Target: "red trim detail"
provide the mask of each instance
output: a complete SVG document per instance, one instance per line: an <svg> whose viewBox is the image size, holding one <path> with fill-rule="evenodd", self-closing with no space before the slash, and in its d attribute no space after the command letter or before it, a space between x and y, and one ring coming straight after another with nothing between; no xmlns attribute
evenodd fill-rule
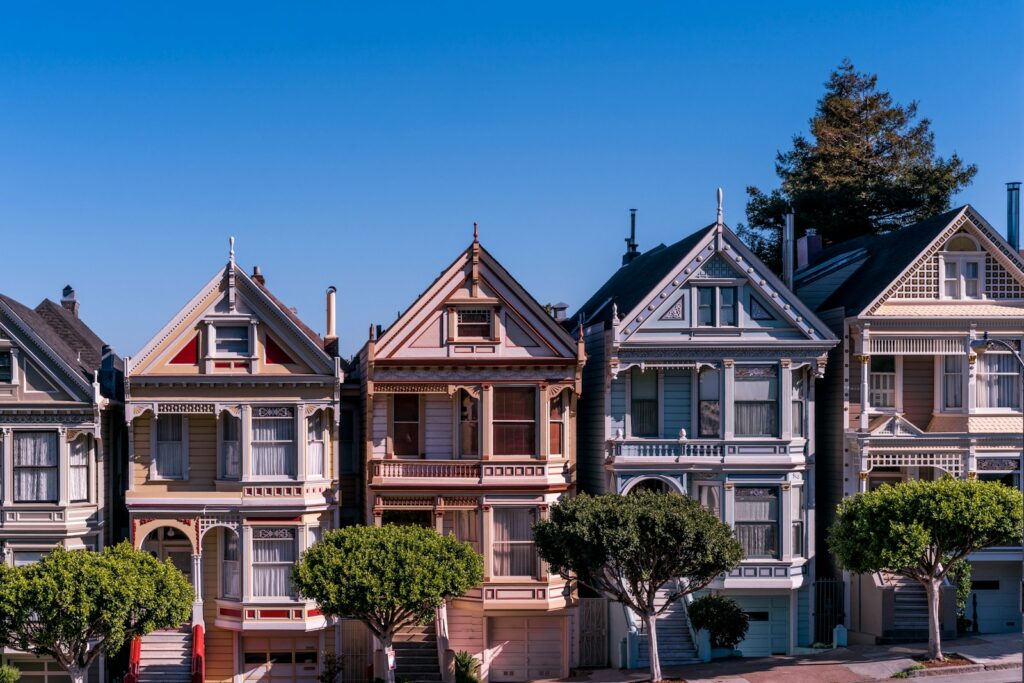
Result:
<svg viewBox="0 0 1024 683"><path fill-rule="evenodd" d="M124 679L125 683L138 683L140 672L141 648L141 638L135 636L131 641L130 645L129 662L128 671Z"/></svg>
<svg viewBox="0 0 1024 683"><path fill-rule="evenodd" d="M256 617L256 611L251 609L250 610L246 610L246 614L245 615L247 619L255 619Z"/></svg>
<svg viewBox="0 0 1024 683"><path fill-rule="evenodd" d="M291 614L289 610L260 610L260 618L290 618Z"/></svg>
<svg viewBox="0 0 1024 683"><path fill-rule="evenodd" d="M240 609L220 608L219 613L224 616L240 618L242 617L242 612Z"/></svg>
<svg viewBox="0 0 1024 683"><path fill-rule="evenodd" d="M295 362L291 357L271 336L267 335L265 349L265 362L269 364L295 364Z"/></svg>
<svg viewBox="0 0 1024 683"><path fill-rule="evenodd" d="M184 346L169 362L170 365L198 365L198 349L199 345L198 334L193 339Z"/></svg>
<svg viewBox="0 0 1024 683"><path fill-rule="evenodd" d="M231 362L215 362L214 365L215 368L231 368L232 366Z"/></svg>
<svg viewBox="0 0 1024 683"><path fill-rule="evenodd" d="M198 624L193 626L193 642L192 665L191 679L192 683L204 683L205 679L205 653L204 630L202 625Z"/></svg>
<svg viewBox="0 0 1024 683"><path fill-rule="evenodd" d="M307 612L308 616L313 617L318 616L322 616L322 611L319 609L312 609Z"/></svg>

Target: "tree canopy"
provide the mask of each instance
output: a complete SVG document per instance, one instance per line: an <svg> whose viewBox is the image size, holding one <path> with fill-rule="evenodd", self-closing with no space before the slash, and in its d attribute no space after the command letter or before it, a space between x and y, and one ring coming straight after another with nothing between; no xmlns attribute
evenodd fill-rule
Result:
<svg viewBox="0 0 1024 683"><path fill-rule="evenodd" d="M415 526L384 525L380 527L353 526L326 533L322 539L305 552L293 570L293 585L303 597L316 601L323 613L330 616L360 619L380 639L385 651L390 651L394 634L402 626L430 621L445 599L460 596L483 581L483 558L468 544L460 542L452 535L442 536L431 529ZM389 683L393 683L394 671L378 673L385 674Z"/></svg>
<svg viewBox="0 0 1024 683"><path fill-rule="evenodd" d="M82 681L89 666L102 654L111 655L118 651L131 639L161 628L177 627L191 618L194 590L186 577L169 562L161 562L148 553L135 550L125 542L98 552L57 548L36 563L16 568L0 565L0 644L34 654L52 657L67 670L73 681Z"/></svg>
<svg viewBox="0 0 1024 683"><path fill-rule="evenodd" d="M873 491L859 494L841 501L836 520L828 531L828 544L842 568L857 573L889 572L916 580L925 586L929 598L929 657L942 660L938 614L940 585L950 568L970 554L986 547L1020 543L1022 535L1022 497L1020 491L997 482L967 481L945 477L937 481L912 481L891 486L884 485Z"/></svg>
<svg viewBox="0 0 1024 683"><path fill-rule="evenodd" d="M627 606L645 623L649 636L651 671L655 681L662 680L657 650L655 618L687 594L705 587L713 580L739 563L743 555L741 546L733 537L731 529L689 497L646 491L637 491L626 496L610 495L593 497L585 494L559 502L551 508L549 519L535 525L535 538L540 555L551 566L551 571L578 582ZM664 603L656 607L656 595L663 588L667 589Z"/></svg>
<svg viewBox="0 0 1024 683"><path fill-rule="evenodd" d="M737 227L740 235L766 263L778 270L781 262L781 232L785 215L792 206L796 219L796 237L809 228L816 228L827 245L863 235L890 231L948 210L953 196L971 182L978 168L966 164L954 153L947 160L937 155L930 120L918 117L917 101L904 106L894 102L890 92L877 89L877 75L858 72L849 60L845 60L831 74L809 125L809 137L794 135L792 150L776 154L776 171L782 186L767 193L753 186L747 188L746 225Z"/></svg>

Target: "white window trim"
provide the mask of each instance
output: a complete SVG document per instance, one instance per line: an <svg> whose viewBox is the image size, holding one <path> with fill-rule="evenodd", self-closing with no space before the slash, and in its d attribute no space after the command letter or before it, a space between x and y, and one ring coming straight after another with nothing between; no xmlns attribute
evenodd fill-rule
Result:
<svg viewBox="0 0 1024 683"><path fill-rule="evenodd" d="M547 403L543 398L544 393L541 387L535 384L526 383L495 386L487 394L490 405L487 412L488 416L487 428L490 432L491 453L489 459L529 459L538 460L542 459L542 436L541 432L542 416L542 406L546 407ZM528 454L510 455L499 455L494 452L495 447L494 430L494 425L504 421L498 421L494 419L494 410L493 403L496 389L529 388L534 390L534 446L535 452L532 456Z"/></svg>
<svg viewBox="0 0 1024 683"><path fill-rule="evenodd" d="M295 545L295 563L297 563L302 554L308 547L303 541L307 535L304 531L306 527L296 523L261 523L246 526L250 532L240 537L240 545L244 539L246 543L245 547L240 546L242 559L240 560L244 579L242 590L244 602L263 603L298 603L303 601L297 596L258 596L254 594L254 581L253 577L254 569L257 564L255 560L254 544L260 540L254 537L255 529L266 528L274 529L283 528L292 529L294 534L293 541Z"/></svg>
<svg viewBox="0 0 1024 683"><path fill-rule="evenodd" d="M982 301L988 298L985 288L986 276L985 268L986 262L986 252L940 252L939 257L938 280L938 292L940 300L953 301ZM978 267L978 297L966 297L965 292L965 282L963 265L968 262L976 263ZM945 292L945 285L947 278L945 272L946 262L953 262L957 264L958 297L948 296Z"/></svg>
<svg viewBox="0 0 1024 683"><path fill-rule="evenodd" d="M242 450L242 482L290 482L301 481L305 470L304 464L302 460L305 456L305 425L301 419L305 412L300 405L285 403L269 403L249 406L247 420L242 421L242 429L247 430L239 436L243 439L240 446ZM255 415L255 411L260 408L288 408L292 410L296 473L294 477L259 475L254 474L252 430L254 420L265 419ZM248 475L245 469L248 465ZM283 418L269 418L273 419L285 419Z"/></svg>
<svg viewBox="0 0 1024 683"><path fill-rule="evenodd" d="M744 280L720 281L711 280L706 282L694 281L690 298L692 303L691 317L693 329L708 330L740 330L743 326L745 311L742 302ZM714 323L710 325L700 324L699 319L700 302L699 289L709 289L713 291L712 308ZM735 323L731 324L722 324L721 307L721 289L735 289L735 294L733 306Z"/></svg>
<svg viewBox="0 0 1024 683"><path fill-rule="evenodd" d="M782 411L791 409L789 397L783 398L783 369L780 363L777 361L736 363L726 377L723 372L723 390L725 382L729 382L731 386L729 392L731 407L728 418L730 422L729 429L730 439L735 439L741 441L754 441L779 440L783 438L783 418ZM736 409L735 411L737 381L734 369L741 367L762 367L770 366L776 368L777 393L776 402L776 427L778 432L776 435L758 436L739 435L735 433ZM725 402L724 397L720 400L724 409ZM724 421L726 417L719 418Z"/></svg>
<svg viewBox="0 0 1024 683"><path fill-rule="evenodd" d="M510 502L503 504L493 505L491 514L487 516L487 522L490 526L488 537L487 557L490 567L489 581L496 582L536 581L541 580L544 564L537 551L536 540L532 541L536 558L533 575L498 575L495 570L494 553L494 546L500 542L496 540L496 519L493 512L502 509L530 509L534 511L535 522L545 519L540 506L526 501L518 502ZM519 541L514 543L526 544L531 541Z"/></svg>
<svg viewBox="0 0 1024 683"><path fill-rule="evenodd" d="M154 481L189 481L189 436L188 415L181 415L182 423L182 477L166 477L158 476L156 468L157 448L157 426L158 416L154 415L150 421L150 449L149 480Z"/></svg>
<svg viewBox="0 0 1024 683"><path fill-rule="evenodd" d="M3 457L3 471L2 486L4 507L37 507L66 508L70 506L69 499L70 455L66 429L60 425L50 424L0 426L0 453ZM14 482L14 437L17 432L29 432L46 431L54 431L57 435L58 461L57 465L58 487L58 496L56 501L16 501ZM85 502L79 502L78 505L85 505Z"/></svg>
<svg viewBox="0 0 1024 683"><path fill-rule="evenodd" d="M980 369L981 358L979 357L975 364L975 370L970 373L971 377L971 382L969 388L971 395L971 414L976 415L1021 415L1024 410L1024 403L1019 408L1005 407L982 407L978 406L978 377L982 373ZM1019 382L1024 383L1024 377L1021 373L1021 369L1015 364L1016 373L1018 377ZM991 354L1010 355L1008 351L990 351ZM1023 398L1018 395L1017 400L1024 400Z"/></svg>

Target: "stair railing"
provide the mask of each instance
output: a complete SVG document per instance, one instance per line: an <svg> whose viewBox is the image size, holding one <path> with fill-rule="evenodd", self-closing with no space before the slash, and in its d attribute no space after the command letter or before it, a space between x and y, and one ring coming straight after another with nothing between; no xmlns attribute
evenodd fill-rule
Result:
<svg viewBox="0 0 1024 683"><path fill-rule="evenodd" d="M124 683L138 683L140 674L141 648L141 638L135 637L130 641L129 661L128 670L124 679Z"/></svg>
<svg viewBox="0 0 1024 683"><path fill-rule="evenodd" d="M205 649L203 625L197 624L192 627L192 648L191 671L191 679L192 683L204 683L205 679Z"/></svg>

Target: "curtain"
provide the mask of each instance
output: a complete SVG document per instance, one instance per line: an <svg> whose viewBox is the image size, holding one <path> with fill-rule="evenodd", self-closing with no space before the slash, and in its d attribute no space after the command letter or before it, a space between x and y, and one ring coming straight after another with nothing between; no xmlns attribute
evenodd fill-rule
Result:
<svg viewBox="0 0 1024 683"><path fill-rule="evenodd" d="M963 384L962 369L962 359L955 356L946 356L944 360L943 386L944 404L945 408L959 408L963 406L962 395Z"/></svg>
<svg viewBox="0 0 1024 683"><path fill-rule="evenodd" d="M14 432L14 451L13 462L14 470L15 502L56 502L58 498L58 444L56 432L41 431L37 432Z"/></svg>
<svg viewBox="0 0 1024 683"><path fill-rule="evenodd" d="M156 475L161 478L183 478L183 438L182 415L166 415L157 419L157 449L155 463Z"/></svg>
<svg viewBox="0 0 1024 683"><path fill-rule="evenodd" d="M538 562L533 539L532 528L536 515L535 508L495 508L494 513L494 531L493 560L495 576L535 576Z"/></svg>
<svg viewBox="0 0 1024 683"><path fill-rule="evenodd" d="M979 370L977 380L978 394L977 399L978 407L993 408L1015 408L1019 406L1020 392L1020 380L1019 369L1015 359L1007 354L990 353L979 356Z"/></svg>
<svg viewBox="0 0 1024 683"><path fill-rule="evenodd" d="M253 473L257 476L283 476L294 477L296 473L294 420L290 418L260 418L252 420L252 443Z"/></svg>
<svg viewBox="0 0 1024 683"><path fill-rule="evenodd" d="M222 592L224 597L231 598L241 598L241 579L238 542L238 536L227 529L223 530Z"/></svg>
<svg viewBox="0 0 1024 683"><path fill-rule="evenodd" d="M71 502L88 500L89 476L89 459L90 443L88 437L81 437L70 444L70 477L69 490Z"/></svg>
<svg viewBox="0 0 1024 683"><path fill-rule="evenodd" d="M773 488L737 487L735 501L736 537L743 547L745 556L749 558L778 557L778 541L777 536L779 491Z"/></svg>
<svg viewBox="0 0 1024 683"><path fill-rule="evenodd" d="M324 473L324 457L325 445L323 437L323 426L322 413L318 412L307 419L307 476L316 477L322 477Z"/></svg>
<svg viewBox="0 0 1024 683"><path fill-rule="evenodd" d="M755 402L751 401L743 402L737 401L735 405L735 435L740 436L773 436L777 434L777 405L775 401L765 402Z"/></svg>
<svg viewBox="0 0 1024 683"><path fill-rule="evenodd" d="M776 524L755 523L736 523L736 537L743 549L745 558L771 558L777 556Z"/></svg>
<svg viewBox="0 0 1024 683"><path fill-rule="evenodd" d="M721 488L717 485L698 485L698 498L701 505L705 510L714 514L716 518L721 518Z"/></svg>
<svg viewBox="0 0 1024 683"><path fill-rule="evenodd" d="M292 593L290 574L296 559L296 547L293 529L255 529L254 534L253 545L253 595L260 597L290 597Z"/></svg>
<svg viewBox="0 0 1024 683"><path fill-rule="evenodd" d="M222 469L221 476L226 479L239 479L241 474L240 424L240 419L225 412L222 421Z"/></svg>

